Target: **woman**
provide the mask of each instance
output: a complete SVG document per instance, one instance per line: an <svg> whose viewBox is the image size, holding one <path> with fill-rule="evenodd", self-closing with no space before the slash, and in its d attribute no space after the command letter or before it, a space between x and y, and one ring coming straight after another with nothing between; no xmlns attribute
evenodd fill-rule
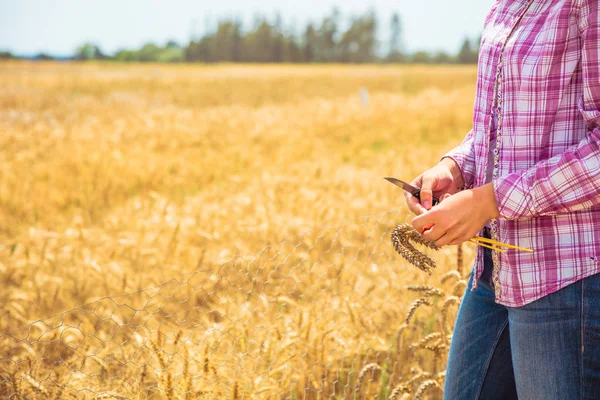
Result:
<svg viewBox="0 0 600 400"><path fill-rule="evenodd" d="M416 216L411 224L427 238L440 246L458 244L478 235L522 247L534 249L533 253L510 250L503 254L478 247L471 279L459 310L448 362L445 390L445 399L540 399L600 399L600 21L599 0L497 0L485 21L480 54L473 126L461 145L446 154L438 165L420 175L412 183L422 189L420 202L410 195L405 199ZM444 200L431 209L432 192Z"/></svg>

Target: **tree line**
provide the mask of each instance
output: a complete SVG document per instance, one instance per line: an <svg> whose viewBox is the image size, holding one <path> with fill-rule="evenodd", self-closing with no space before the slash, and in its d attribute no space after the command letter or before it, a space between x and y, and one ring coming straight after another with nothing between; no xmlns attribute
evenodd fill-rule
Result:
<svg viewBox="0 0 600 400"><path fill-rule="evenodd" d="M447 63L472 64L477 62L479 40L465 38L458 53L417 51L410 53L405 50L401 16L396 13L392 15L388 23L389 37L383 39L376 37L380 22L373 10L343 21L339 10L335 9L318 23L309 22L301 29L285 25L280 15L271 20L261 16L255 17L251 27L247 30L239 19L232 18L220 20L200 37L193 37L185 46L171 40L162 46L150 42L137 49L122 49L111 55L104 53L98 45L91 43L86 43L78 47L71 58L77 60L114 60L124 62L187 62L216 63L220 62L269 63L428 63L442 64ZM10 53L0 53L0 58L10 58ZM38 57L45 59L50 57L45 53Z"/></svg>

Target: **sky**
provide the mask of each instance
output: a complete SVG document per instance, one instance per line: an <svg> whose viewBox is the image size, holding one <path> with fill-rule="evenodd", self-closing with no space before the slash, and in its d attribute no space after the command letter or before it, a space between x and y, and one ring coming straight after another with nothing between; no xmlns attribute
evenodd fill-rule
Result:
<svg viewBox="0 0 600 400"><path fill-rule="evenodd" d="M457 51L465 37L475 38L479 36L485 16L494 0L300 0L162 0L0 0L0 51L7 50L22 55L28 55L45 52L55 55L71 55L77 46L85 42L97 43L103 51L111 54L122 48L138 48L151 41L161 45L171 38L185 45L192 35L200 35L206 31L206 25L213 27L220 18L238 17L249 27L254 15L261 14L273 18L278 11L283 18L284 23L301 27L309 21L318 21L336 6L341 10L342 18L363 13L371 7L375 9L382 25L380 33L382 40L388 36L385 29L393 12L398 12L402 18L404 44L407 51L425 50L430 51L443 50L451 52Z"/></svg>

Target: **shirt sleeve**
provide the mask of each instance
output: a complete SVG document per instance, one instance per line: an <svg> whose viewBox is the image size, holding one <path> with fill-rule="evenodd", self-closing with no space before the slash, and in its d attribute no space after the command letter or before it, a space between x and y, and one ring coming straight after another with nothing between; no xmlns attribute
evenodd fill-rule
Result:
<svg viewBox="0 0 600 400"><path fill-rule="evenodd" d="M465 185L465 190L473 187L475 172L475 162L473 142L474 142L474 131L470 130L460 145L456 147L441 157L441 159L450 158L456 162L461 172Z"/></svg>
<svg viewBox="0 0 600 400"><path fill-rule="evenodd" d="M538 163L529 169L497 178L493 180L494 190L501 218L508 219L516 219L567 213L589 208L600 204L600 25L599 0L578 0L581 4L579 10L579 25L582 47L581 65L583 77L583 96L579 101L579 109L589 128L589 132L581 142L569 148L563 153Z"/></svg>

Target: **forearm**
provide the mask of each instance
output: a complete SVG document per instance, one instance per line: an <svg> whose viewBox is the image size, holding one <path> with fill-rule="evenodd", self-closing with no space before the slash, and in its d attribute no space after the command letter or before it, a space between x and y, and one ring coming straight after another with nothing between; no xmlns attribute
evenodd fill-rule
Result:
<svg viewBox="0 0 600 400"><path fill-rule="evenodd" d="M494 191L501 217L505 219L518 219L574 212L600 204L600 128L596 128L582 141L561 154L538 163L526 170L497 178L493 180Z"/></svg>

